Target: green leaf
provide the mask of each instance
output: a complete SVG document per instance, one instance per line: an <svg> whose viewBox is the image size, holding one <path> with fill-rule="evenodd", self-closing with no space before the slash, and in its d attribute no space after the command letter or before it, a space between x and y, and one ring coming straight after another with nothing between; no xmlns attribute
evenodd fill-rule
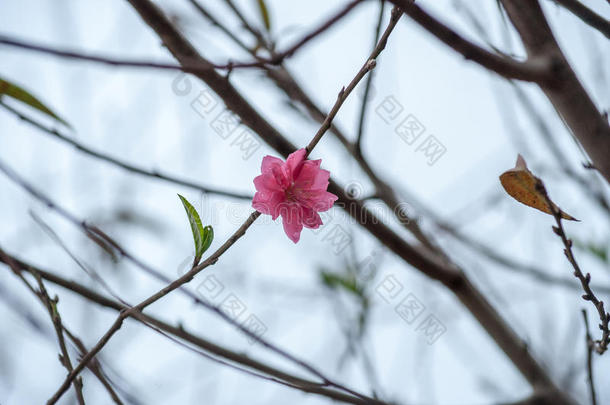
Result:
<svg viewBox="0 0 610 405"><path fill-rule="evenodd" d="M328 271L322 270L320 273L322 283L327 287L331 289L339 288L349 292L357 296L361 296L363 295L362 291L355 278L351 275L343 275L335 273Z"/></svg>
<svg viewBox="0 0 610 405"><path fill-rule="evenodd" d="M260 12L261 18L267 31L270 31L271 27L269 12L265 2L265 0L257 0L258 6Z"/></svg>
<svg viewBox="0 0 610 405"><path fill-rule="evenodd" d="M320 278L323 285L331 290L338 291L342 290L355 297L359 303L359 310L357 318L354 318L355 326L358 338L362 338L363 335L367 327L369 317L370 301L364 286L360 284L348 266L347 272L343 273L334 272L324 268L319 269Z"/></svg>
<svg viewBox="0 0 610 405"><path fill-rule="evenodd" d="M67 127L72 128L68 123L57 115L47 107L37 98L24 89L17 85L4 79L0 78L0 98L4 95L11 97L53 118Z"/></svg>
<svg viewBox="0 0 610 405"><path fill-rule="evenodd" d="M212 242L214 236L212 227L210 226L203 227L200 217L195 208L182 196L179 193L178 195L185 209L191 228L195 245L195 250L194 267L199 263L204 252L208 249Z"/></svg>
<svg viewBox="0 0 610 405"><path fill-rule="evenodd" d="M213 240L214 236L213 227L209 225L204 227L203 232L202 253L203 254L210 246Z"/></svg>

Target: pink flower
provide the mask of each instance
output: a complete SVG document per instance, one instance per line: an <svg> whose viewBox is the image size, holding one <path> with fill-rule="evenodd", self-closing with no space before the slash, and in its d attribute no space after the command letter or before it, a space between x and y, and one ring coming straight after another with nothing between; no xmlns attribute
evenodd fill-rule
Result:
<svg viewBox="0 0 610 405"><path fill-rule="evenodd" d="M252 206L261 213L271 215L274 220L281 215L284 229L288 237L296 244L299 240L303 226L308 228L315 229L322 225L322 221L318 213L329 210L338 197L331 193L326 191L329 183L330 172L320 168L321 160L305 160L306 149L299 149L288 156L286 163L277 157L265 156L262 161L261 170L262 174L254 178L254 184L257 191L253 199Z"/></svg>

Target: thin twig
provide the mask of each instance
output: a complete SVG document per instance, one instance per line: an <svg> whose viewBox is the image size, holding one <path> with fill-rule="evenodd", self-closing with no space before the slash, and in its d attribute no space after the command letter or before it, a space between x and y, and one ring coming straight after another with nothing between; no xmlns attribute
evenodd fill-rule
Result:
<svg viewBox="0 0 610 405"><path fill-rule="evenodd" d="M550 101L557 113L572 133L606 181L610 182L610 126L607 120L579 79L561 48L554 34L538 0L499 0L518 34L530 60L542 60L546 59L552 61L549 79L537 82L539 87Z"/></svg>
<svg viewBox="0 0 610 405"><path fill-rule="evenodd" d="M380 222L378 218L358 200L352 201L341 187L330 178L328 190L338 196L343 209L365 229L401 259L432 279L440 281L453 292L475 317L479 323L507 355L532 387L541 387L557 393L558 403L566 404L573 403L570 399L560 392L549 376L529 351L523 351L524 343L477 287L473 285L458 266L444 262L405 241L403 237ZM271 147L285 157L297 148L258 112L226 78L213 71L196 75L223 99L227 108L239 116L242 122L254 131ZM155 31L169 51L180 61L194 58L205 59L156 5L149 0L128 0L146 24Z"/></svg>
<svg viewBox="0 0 610 405"><path fill-rule="evenodd" d="M307 392L319 392L323 395L328 394L330 398L334 393L323 390L322 385L313 383L301 384L291 380L286 380L257 373L220 359L205 352L193 348L155 326L141 319L137 319L142 323L157 333L186 349L194 352L212 361L228 367L256 377L268 380ZM37 216L31 212L32 217L43 229L90 277L99 284L126 309L130 307L129 303L117 295L97 273L79 260L66 246L54 230ZM121 404L120 400L112 390L102 373L97 359L94 358L86 365L100 380L105 387L110 388L109 392L116 404ZM64 330L79 350L81 357L85 355L88 351L79 339L72 335L64 326ZM42 277L39 273L31 272L38 279Z"/></svg>
<svg viewBox="0 0 610 405"><path fill-rule="evenodd" d="M8 37L0 35L0 44L8 46L51 55L64 58L99 63L116 67L148 68L175 71L180 71L188 73L199 73L211 70L231 70L239 68L261 68L267 65L278 65L285 59L291 57L306 44L327 30L344 17L357 5L364 0L353 0L319 27L282 52L274 53L271 58L263 58L257 57L257 61L245 62L238 62L230 61L226 64L196 63L185 63L180 65L139 60L133 60L114 58L106 56L91 54L46 46Z"/></svg>
<svg viewBox="0 0 610 405"><path fill-rule="evenodd" d="M42 304L47 308L47 303L43 298L41 293L30 284L21 273L21 269L23 269L32 275L37 281L43 279L52 282L65 288L70 289L68 286L73 283L58 277L57 279L49 273L39 269L36 270L33 266L27 265L5 252L0 247L0 262L5 263L24 284L33 295L37 297ZM94 362L90 362L87 366L90 370L98 379L108 392L114 403L118 405L124 405L112 386L108 381L103 372L98 361ZM62 323L61 324L63 331L74 344L82 355L86 353L86 349L80 340ZM57 281L59 278L60 282Z"/></svg>
<svg viewBox="0 0 610 405"><path fill-rule="evenodd" d="M591 405L597 405L596 391L595 389L593 373L593 351L595 347L595 343L593 340L589 330L588 318L586 310L582 309L583 320L586 334L587 363L587 367L588 383L590 392L591 400Z"/></svg>
<svg viewBox="0 0 610 405"><path fill-rule="evenodd" d="M461 231L450 223L430 214L430 218L438 229L453 237L455 241L461 243L491 260L499 264L504 268L510 271L520 274L529 276L534 280L539 282L546 286L551 285L557 286L571 290L581 290L579 283L572 278L555 276L551 272L543 270L542 268L515 260L512 256L503 254L498 251L488 244L479 241L472 237L466 232ZM610 294L610 286L606 285L597 285L596 289L605 294Z"/></svg>
<svg viewBox="0 0 610 405"><path fill-rule="evenodd" d="M267 38L256 28L250 23L240 9L236 6L232 0L224 0L225 4L232 10L235 15L240 21L243 27L248 31L253 34L256 39L258 43L257 45L268 49L272 49L273 45L268 42Z"/></svg>
<svg viewBox="0 0 610 405"><path fill-rule="evenodd" d="M123 405L123 403L108 380L100 363L96 358L94 361L89 362L87 366L91 372L95 375L107 391L115 404L119 405ZM83 344L82 340L69 331L64 324L64 332L73 343L76 347L80 356L86 354L87 350L86 346Z"/></svg>
<svg viewBox="0 0 610 405"><path fill-rule="evenodd" d="M0 170L29 193L75 225L81 228L88 236L97 238L118 251L124 257L149 274L162 281L168 283L175 287L176 285L159 271L152 268L128 252L99 228L80 220L19 177L14 171L6 166L0 160ZM181 285L177 285L178 289L197 304L204 307L235 327L249 338L259 343L263 346L308 371L322 380L324 386L332 386L350 393L355 392L327 378L317 369L271 343L255 333L228 315L219 307L201 299ZM214 264L217 258L211 256L207 261L202 263L196 268L190 271L201 271L203 266ZM215 254L219 253L221 249L225 251L228 247L227 243L234 242L233 238L243 230L238 230ZM137 317L140 312L127 313L127 316ZM134 307L121 307L120 310L127 311ZM357 394L356 397L368 398L361 394ZM258 211L251 214L258 216Z"/></svg>
<svg viewBox="0 0 610 405"><path fill-rule="evenodd" d="M373 79L375 74L372 72L367 78L364 91L362 98L362 102L359 117L359 121L357 135L354 147L356 153L361 156L361 143L365 126L367 109L369 102L369 95ZM381 34L381 30L385 8L385 0L380 0L379 13L375 33L373 45L373 49L375 48L379 40Z"/></svg>
<svg viewBox="0 0 610 405"><path fill-rule="evenodd" d="M21 274L19 266L15 260L7 255L0 248L0 261L6 263L16 276L17 275L26 286L44 305L52 321L56 335L60 350L59 358L60 364L66 368L70 374L73 369L69 354L65 342L63 332L65 328L61 322L61 318L57 309L58 298L52 299L50 298L39 274L33 274L39 286L39 290L35 289ZM75 390L78 403L81 405L85 405L82 389L82 378L73 381L73 386Z"/></svg>
<svg viewBox="0 0 610 405"><path fill-rule="evenodd" d="M492 71L506 78L534 82L542 82L553 79L552 70L552 61L543 57L522 62L508 57L491 52L469 41L449 27L438 20L423 9L412 0L389 0L435 37L459 53L467 60L471 60Z"/></svg>
<svg viewBox="0 0 610 405"><path fill-rule="evenodd" d="M123 310L113 324L92 349L84 356L76 367L69 375L47 403L50 405L56 403L72 381L86 365L105 345L121 327L124 320L136 312L140 313L145 308L190 281L200 272L207 267L216 263L221 256L240 238L244 235L247 230L260 216L260 212L253 212L248 218L235 232L230 238L207 259L165 287L136 306ZM375 58L385 46L385 42L379 44L348 86L340 91L337 99L327 118L306 147L307 155L311 152L328 129L343 103L362 78L375 67ZM362 399L370 399L350 389L332 381L306 363L300 362L300 365L323 380L325 384L342 390ZM0 165L0 170L7 172L3 165Z"/></svg>
<svg viewBox="0 0 610 405"><path fill-rule="evenodd" d="M552 0L556 3L568 10L587 24L600 32L610 40L610 21L589 8L577 0Z"/></svg>
<svg viewBox="0 0 610 405"><path fill-rule="evenodd" d="M53 241L79 266L90 278L96 282L109 294L118 301L127 306L131 306L128 302L119 297L119 296L105 281L97 272L88 266L73 253L61 239L57 233L45 222L32 211L30 211L30 215L32 218Z"/></svg>
<svg viewBox="0 0 610 405"><path fill-rule="evenodd" d="M36 277L39 288L39 296L46 308L52 321L56 333L60 351L59 359L61 364L67 369L68 373L72 372L73 368L65 342L63 328L60 315L57 308L58 298L51 299L48 294L40 277ZM80 405L84 405L85 403L82 391L83 384L82 382L82 378L72 380L72 384L76 393L77 400Z"/></svg>
<svg viewBox="0 0 610 405"><path fill-rule="evenodd" d="M253 34L259 43L265 49L272 55L268 58L262 58L258 56L254 50L249 51L258 61L248 62L234 62L227 65L228 67L233 66L238 68L263 67L280 65L286 59L292 56L312 40L326 31L352 11L358 4L363 3L363 0L354 0L347 4L318 27L298 40L294 44L283 51L279 52L274 51L273 44L269 43L265 37L245 19L244 15L239 10L231 0L224 0L234 12L247 30ZM199 4L192 0L191 1L200 12L214 24L227 33L237 44L242 43L233 34L217 22L217 20Z"/></svg>
<svg viewBox="0 0 610 405"><path fill-rule="evenodd" d="M300 40L285 50L272 56L268 62L275 65L279 64L287 58L292 56L306 44L327 30L338 22L357 6L358 4L363 2L363 0L353 0L341 9L324 23L310 33L306 35Z"/></svg>
<svg viewBox="0 0 610 405"><path fill-rule="evenodd" d="M87 266L73 253L69 249L52 228L36 215L30 211L32 217L43 229L70 257L82 270L96 282L102 286L107 292L127 309L132 305L117 295L96 271ZM271 378L260 374L256 373L219 359L204 352L195 349L187 345L156 327L146 322L141 322L146 326L177 344L202 356L220 364L257 377L266 379ZM95 358L88 363L88 367L95 373L94 369L98 371L98 367L91 367L98 364ZM80 341L78 347L81 353L81 357L85 355L88 351L84 347ZM289 384L280 380L274 379L272 381L285 384ZM37 274L34 276L38 279L41 277ZM77 341L73 338L72 340L77 344Z"/></svg>
<svg viewBox="0 0 610 405"><path fill-rule="evenodd" d="M56 129L47 126L17 110L0 100L0 106L6 110L13 114L21 120L50 135L72 146L79 151L94 158L101 160L131 172L147 177L153 178L186 187L206 193L239 199L252 200L252 195L238 193L209 187L195 182L157 171L149 171L113 157L101 152L96 151L80 143Z"/></svg>
<svg viewBox="0 0 610 405"><path fill-rule="evenodd" d="M314 137L306 148L309 153L328 129L331 127L333 119L345 100L364 76L376 66L376 59L385 48L390 35L402 14L398 9L394 9L392 13L392 17L386 29L377 44L356 76L346 88L342 89L335 104L323 122L318 132Z"/></svg>
<svg viewBox="0 0 610 405"><path fill-rule="evenodd" d="M313 393L343 402L361 405L367 405L371 403L326 387L322 384L287 373L253 359L244 354L235 352L213 343L189 332L182 326L172 326L150 315L136 312L131 318L145 325L165 332L163 336L173 335L177 338L214 355L203 355L208 359L225 364L214 356L222 358L260 372L274 378L265 378L273 381L280 380L287 385L305 392ZM105 297L90 289L74 281L69 280L28 263L24 262L5 252L0 247L0 261L8 265L14 272L20 269L73 292L90 301L118 312L127 308L119 302ZM261 374L248 372L248 374L258 377L265 377ZM88 364L89 369L96 362L95 358ZM241 371L247 371L245 368L237 367ZM379 405L386 404L381 401L376 401ZM19 272L18 277L23 278Z"/></svg>
<svg viewBox="0 0 610 405"><path fill-rule="evenodd" d="M372 182L375 187L375 193L389 208L396 216L401 225L414 235L424 248L442 255L437 247L423 232L414 218L410 218L408 213L401 209L405 204L398 196L390 185L377 174L363 156L356 152L354 145L337 125L333 124L330 129L345 149L349 152ZM266 69L267 75L290 99L303 105L312 119L322 124L326 118L327 114L323 112L321 108L315 104L311 98L288 70L281 64L279 69ZM384 41L388 39L402 13L395 8L392 12L390 22L383 35ZM197 2L191 0L202 15L214 25L218 25L218 21ZM236 38L225 26L220 26L221 30L236 42ZM245 49L255 56L255 51L246 47ZM266 51L273 52L272 48ZM235 43L240 46L239 42Z"/></svg>
<svg viewBox="0 0 610 405"><path fill-rule="evenodd" d="M205 18L209 20L212 25L218 28L226 35L235 43L244 50L253 55L251 56L256 56L254 50L255 48L247 46L245 43L230 30L218 19L211 14L201 3L196 0L189 0L190 2Z"/></svg>
<svg viewBox="0 0 610 405"><path fill-rule="evenodd" d="M180 71L188 73L199 73L215 69L224 70L231 70L237 68L260 67L262 62L240 64L234 63L223 64L225 65L206 63L208 64L192 63L186 63L182 65L155 62L151 61L121 59L98 55L91 54L41 45L0 35L0 44L8 46L69 59L99 63L111 66L119 67L148 68L173 71Z"/></svg>
<svg viewBox="0 0 610 405"><path fill-rule="evenodd" d="M591 277L590 273L583 274L578 264L572 251L572 241L566 235L563 226L560 210L551 200L542 181L537 180L536 187L537 191L543 195L556 221L557 226L553 226L553 230L561 239L564 245L564 254L574 269L574 276L580 280L583 289L585 293L581 297L586 301L591 301L598 313L601 323L599 327L602 332L600 340L595 341L596 345L595 349L598 354L602 354L607 350L610 343L610 331L609 327L610 317L610 313L605 312L604 303L598 299L590 287Z"/></svg>
<svg viewBox="0 0 610 405"><path fill-rule="evenodd" d="M332 121L347 98L362 78L369 72L375 68L376 62L373 55L375 51L371 56L358 72L355 78L351 81L349 85L341 90L338 95L337 100L333 107L317 132L306 148L306 157L310 153L330 127L332 122Z"/></svg>

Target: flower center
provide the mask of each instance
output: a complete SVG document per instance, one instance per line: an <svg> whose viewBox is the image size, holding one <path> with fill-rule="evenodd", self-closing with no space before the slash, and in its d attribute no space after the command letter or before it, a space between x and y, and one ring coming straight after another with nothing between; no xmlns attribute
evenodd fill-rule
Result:
<svg viewBox="0 0 610 405"><path fill-rule="evenodd" d="M292 202L296 201L296 191L294 188L294 184L291 184L285 191L285 196L287 200Z"/></svg>

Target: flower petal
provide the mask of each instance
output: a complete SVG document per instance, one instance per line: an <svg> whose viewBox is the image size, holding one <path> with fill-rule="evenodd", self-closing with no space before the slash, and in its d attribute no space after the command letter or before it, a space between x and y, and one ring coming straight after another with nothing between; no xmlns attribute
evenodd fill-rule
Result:
<svg viewBox="0 0 610 405"><path fill-rule="evenodd" d="M329 210L333 205L338 198L337 196L329 192L325 191L312 192L308 199L308 206L317 212L321 212Z"/></svg>
<svg viewBox="0 0 610 405"><path fill-rule="evenodd" d="M300 171L305 158L306 150L302 148L290 154L287 159L286 164L290 174L291 180L293 180L298 177Z"/></svg>
<svg viewBox="0 0 610 405"><path fill-rule="evenodd" d="M266 173L270 172L273 167L280 166L280 167L285 164L284 163L282 159L268 155L264 157L263 158L261 166L261 171L262 173Z"/></svg>
<svg viewBox="0 0 610 405"><path fill-rule="evenodd" d="M288 237L296 244L299 240L303 227L318 229L322 224L322 220L318 212L329 210L337 199L335 195L327 191L329 182L330 172L320 168L322 160L307 161L305 157L307 153L305 149L299 149L288 156L286 162L271 156L264 156L261 166L261 174L253 180L257 191L252 202L252 206L261 213L271 215L274 220L281 215L284 230Z"/></svg>
<svg viewBox="0 0 610 405"><path fill-rule="evenodd" d="M294 186L297 190L319 190L323 191L327 189L329 182L330 172L319 168L321 160L317 160L315 161L305 161L300 171L298 178L295 179Z"/></svg>
<svg viewBox="0 0 610 405"><path fill-rule="evenodd" d="M283 191L283 190L280 184L278 184L277 178L273 174L267 173L263 173L255 178L253 182L257 191L262 192L266 192Z"/></svg>
<svg viewBox="0 0 610 405"><path fill-rule="evenodd" d="M295 204L289 204L281 207L281 211L283 226L285 232L288 237L295 243L299 241L301 232L303 228L302 213L302 209L299 205Z"/></svg>
<svg viewBox="0 0 610 405"><path fill-rule="evenodd" d="M319 226L323 224L319 214L312 209L308 208L304 208L303 211L303 222L304 226L311 229L315 229L319 228Z"/></svg>
<svg viewBox="0 0 610 405"><path fill-rule="evenodd" d="M252 204L252 207L263 214L271 215L273 220L277 219L280 213L280 209L282 205L285 201L285 197L284 193L280 192L257 192L254 196Z"/></svg>

